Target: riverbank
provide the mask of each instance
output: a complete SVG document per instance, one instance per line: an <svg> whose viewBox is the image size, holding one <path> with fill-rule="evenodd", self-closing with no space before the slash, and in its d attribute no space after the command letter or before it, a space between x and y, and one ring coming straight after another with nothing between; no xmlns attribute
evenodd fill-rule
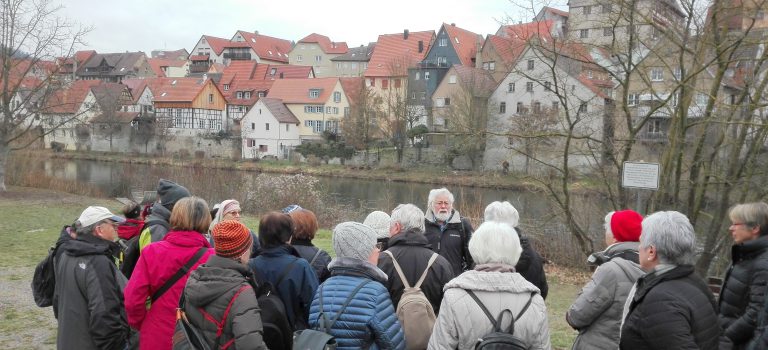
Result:
<svg viewBox="0 0 768 350"><path fill-rule="evenodd" d="M56 323L51 308L39 308L35 305L29 288L35 265L44 257L48 249L55 241L62 226L72 222L84 208L90 205L103 205L116 212L122 204L114 200L75 195L63 192L24 187L9 186L9 192L0 192L0 245L6 249L5 253L0 255L0 349L55 349ZM550 294L546 301L553 347L557 349L568 349L576 334L564 321L565 312L582 285L588 280L588 274L583 271L566 269L547 264L546 270L550 286ZM332 253L329 230L320 230L314 243ZM249 227L256 228L258 221L256 217L246 216L244 221Z"/></svg>
<svg viewBox="0 0 768 350"><path fill-rule="evenodd" d="M69 151L56 153L49 150L29 151L35 155L58 159L143 164L157 166L175 166L233 170L282 174L302 174L316 176L352 178L357 179L431 184L443 186L464 186L512 190L536 190L539 185L511 174L503 174L499 172L455 171L426 166L406 169L398 166L389 166L371 167L298 163L271 161L261 161L218 159L204 159L169 157L159 157L140 155L129 155L120 153L82 152Z"/></svg>

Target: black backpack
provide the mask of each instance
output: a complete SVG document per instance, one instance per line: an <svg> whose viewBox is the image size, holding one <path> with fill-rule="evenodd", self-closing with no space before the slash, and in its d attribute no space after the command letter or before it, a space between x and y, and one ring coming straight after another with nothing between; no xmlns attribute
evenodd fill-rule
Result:
<svg viewBox="0 0 768 350"><path fill-rule="evenodd" d="M126 242L123 254L123 259L121 263L120 269L124 276L128 279L130 278L139 258L141 250L139 241L141 236L141 232ZM169 225L165 220L152 220L146 222L143 227L142 231L151 228L151 226L158 225L162 226L167 230L171 229Z"/></svg>
<svg viewBox="0 0 768 350"><path fill-rule="evenodd" d="M475 345L475 350L516 349L528 349L529 347L527 343L514 335L514 331L515 321L520 319L530 305L536 292L531 292L531 296L528 301L515 318L511 310L507 309L502 310L495 320L490 312L471 290L465 290L483 311L493 325L493 331L478 339ZM506 330L502 330L501 326L504 314L508 312L511 318L511 322L509 326Z"/></svg>
<svg viewBox="0 0 768 350"><path fill-rule="evenodd" d="M36 266L31 284L34 299L36 304L40 307L45 307L52 306L54 292L55 290L55 271L54 262L58 246L54 247L51 247L46 257Z"/></svg>
<svg viewBox="0 0 768 350"><path fill-rule="evenodd" d="M261 281L256 289L256 294L260 310L263 327L263 339L268 349L291 349L293 342L293 330L286 316L285 307L275 288L271 283Z"/></svg>

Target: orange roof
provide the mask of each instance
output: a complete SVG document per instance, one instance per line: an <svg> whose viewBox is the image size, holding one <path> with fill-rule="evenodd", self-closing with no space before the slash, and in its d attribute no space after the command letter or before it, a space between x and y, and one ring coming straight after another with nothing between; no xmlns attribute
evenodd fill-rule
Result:
<svg viewBox="0 0 768 350"><path fill-rule="evenodd" d="M551 33L555 22L551 20L545 20L543 21L538 21L519 24L502 26L502 34L505 38L527 40L537 36L548 40L551 39Z"/></svg>
<svg viewBox="0 0 768 350"><path fill-rule="evenodd" d="M257 62L252 60L232 60L229 65L225 67L222 73L222 77L219 81L219 85L227 84L231 84L234 78L243 79L249 79L253 78L254 73L256 69Z"/></svg>
<svg viewBox="0 0 768 350"><path fill-rule="evenodd" d="M87 50L89 51L77 51L74 56L76 62L80 65L84 63L96 54L96 51L92 50Z"/></svg>
<svg viewBox="0 0 768 350"><path fill-rule="evenodd" d="M326 36L317 33L313 33L302 39L298 43L316 43L320 46L324 53L331 54L344 54L348 52L348 47L346 42L333 42Z"/></svg>
<svg viewBox="0 0 768 350"><path fill-rule="evenodd" d="M223 91L225 98L229 104L252 106L259 98L259 92L268 92L273 85L273 81L269 80L250 80L236 79L227 91ZM250 98L237 98L237 91L246 91L251 92Z"/></svg>
<svg viewBox="0 0 768 350"><path fill-rule="evenodd" d="M101 80L76 80L68 87L56 91L47 98L41 111L42 114L76 114L91 88L92 87L101 84Z"/></svg>
<svg viewBox="0 0 768 350"><path fill-rule="evenodd" d="M311 78L313 70L313 66L283 65L279 65L259 64L253 76L256 79L270 80L281 79L304 79Z"/></svg>
<svg viewBox="0 0 768 350"><path fill-rule="evenodd" d="M349 77L345 78L340 78L340 82L350 105L356 105L359 101L361 91L364 87L364 78L360 77Z"/></svg>
<svg viewBox="0 0 768 350"><path fill-rule="evenodd" d="M542 9L545 12L549 12L553 14L565 17L569 17L569 12L546 6Z"/></svg>
<svg viewBox="0 0 768 350"><path fill-rule="evenodd" d="M147 86L147 79L122 79L121 82L123 85L127 86L131 94L132 98L134 104L138 103L139 100L144 91Z"/></svg>
<svg viewBox="0 0 768 350"><path fill-rule="evenodd" d="M148 86L152 92L153 96L155 102L192 102L206 85L213 82L209 79L191 78L152 78L145 79Z"/></svg>
<svg viewBox="0 0 768 350"><path fill-rule="evenodd" d="M181 67L187 62L182 60L172 59L151 58L147 59L147 60L153 71L157 77L165 77L165 74L162 68L171 66L174 67Z"/></svg>
<svg viewBox="0 0 768 350"><path fill-rule="evenodd" d="M278 99L268 98L263 98L262 101L266 107L272 114L280 123L286 123L297 124L301 122L285 105L282 100Z"/></svg>
<svg viewBox="0 0 768 350"><path fill-rule="evenodd" d="M225 47L230 44L230 40L225 39L207 35L203 35L202 38L204 38L213 51L218 55L221 55Z"/></svg>
<svg viewBox="0 0 768 350"><path fill-rule="evenodd" d="M477 44L482 41L482 37L479 35L470 31L457 27L452 24L445 24L444 22L443 27L447 33L452 45L460 60L462 65L469 66L473 66L474 64L472 60L475 58L477 50Z"/></svg>
<svg viewBox="0 0 768 350"><path fill-rule="evenodd" d="M526 41L522 40L514 40L495 35L489 35L486 41L493 46L496 52L504 62L507 67L511 67L513 63L517 61L517 60L524 50L526 46Z"/></svg>
<svg viewBox="0 0 768 350"><path fill-rule="evenodd" d="M285 103L323 104L331 98L331 93L334 89L339 79L334 76L329 78L305 79L279 79L275 80L267 96L268 97L281 99ZM316 98L310 98L309 93L311 89L320 89L320 95Z"/></svg>
<svg viewBox="0 0 768 350"><path fill-rule="evenodd" d="M370 60L364 76L380 77L399 76L403 76L407 75L407 69L413 67L425 57L435 37L435 31L431 31L414 32L410 32L405 40L405 33L379 35L376 47ZM418 51L419 42L422 42L423 48L422 52Z"/></svg>
<svg viewBox="0 0 768 350"><path fill-rule="evenodd" d="M489 97L496 88L498 84L494 79L490 71L475 67L455 64L453 68L466 89L472 94L477 97L480 96Z"/></svg>
<svg viewBox="0 0 768 350"><path fill-rule="evenodd" d="M272 37L240 30L238 33L244 38L246 42L262 60L268 60L286 63L288 63L288 54L292 49L292 45L291 41Z"/></svg>

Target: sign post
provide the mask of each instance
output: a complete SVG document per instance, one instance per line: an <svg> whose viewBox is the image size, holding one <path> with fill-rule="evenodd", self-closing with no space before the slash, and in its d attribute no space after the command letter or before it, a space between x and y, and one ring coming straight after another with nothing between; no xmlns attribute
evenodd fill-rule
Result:
<svg viewBox="0 0 768 350"><path fill-rule="evenodd" d="M638 189L637 196L636 208L639 212L641 206L640 199L640 194L639 190L645 189L650 190L658 190L659 185L660 163L632 162L624 162L622 172L622 186L626 188L633 188Z"/></svg>

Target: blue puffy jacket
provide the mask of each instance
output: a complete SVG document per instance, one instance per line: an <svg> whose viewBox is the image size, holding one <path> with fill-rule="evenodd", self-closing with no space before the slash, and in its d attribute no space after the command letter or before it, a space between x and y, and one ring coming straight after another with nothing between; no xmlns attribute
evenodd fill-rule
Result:
<svg viewBox="0 0 768 350"><path fill-rule="evenodd" d="M356 259L346 258L337 258L331 262L330 267L332 277L325 281L318 290L311 304L309 322L310 328L319 329L321 307L319 297L322 292L323 301L322 310L329 320L334 318L353 290L366 279L372 280L358 291L331 330L331 334L336 338L339 350L346 349L405 349L404 333L398 320L388 292L382 282L386 280L386 275L374 265Z"/></svg>

